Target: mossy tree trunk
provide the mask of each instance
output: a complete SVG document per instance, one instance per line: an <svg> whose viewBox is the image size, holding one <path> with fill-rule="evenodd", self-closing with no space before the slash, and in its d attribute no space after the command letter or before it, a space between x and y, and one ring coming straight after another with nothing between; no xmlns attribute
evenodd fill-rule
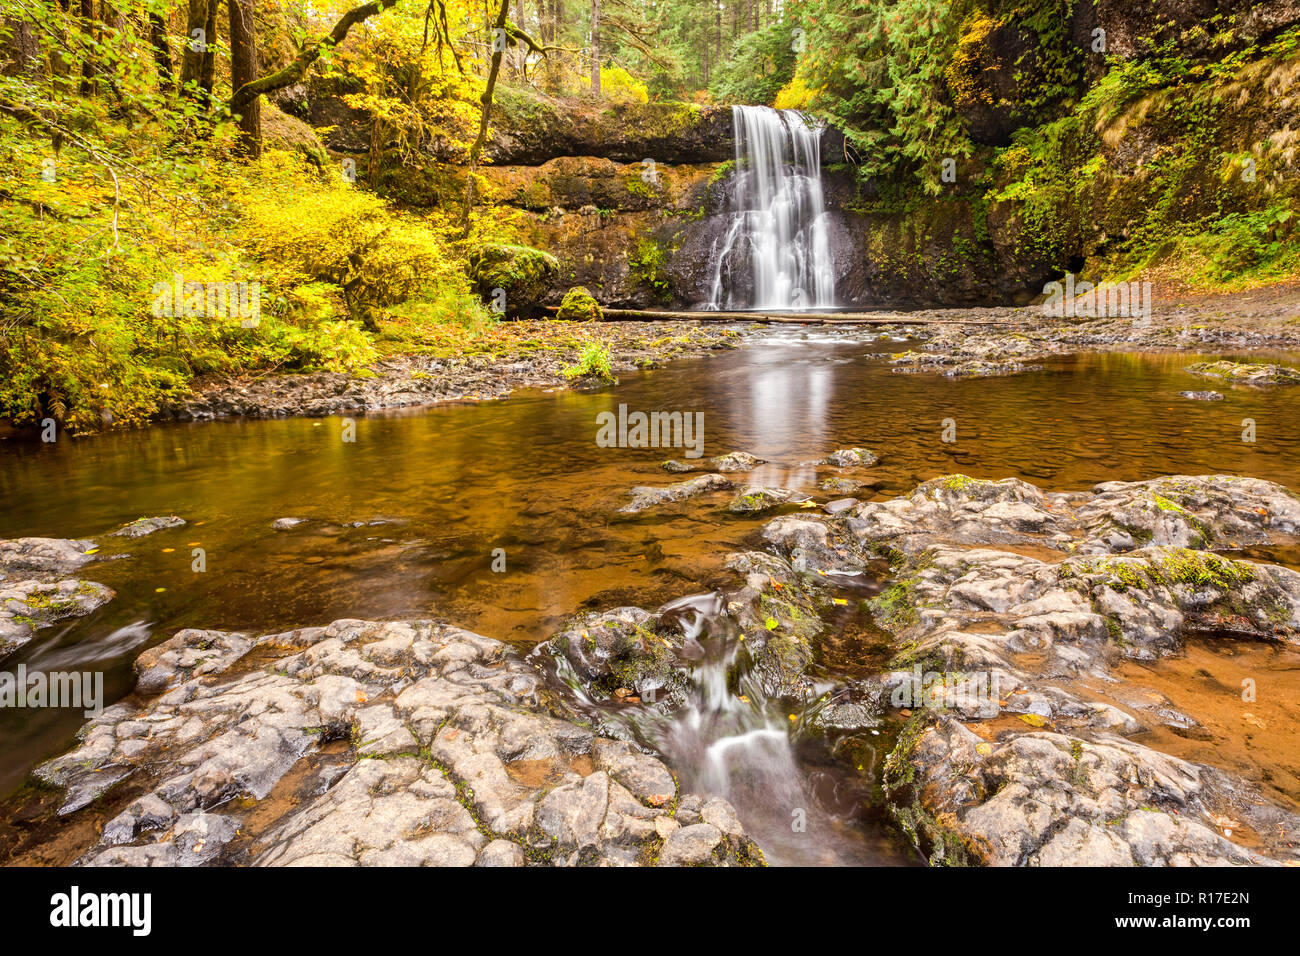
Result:
<svg viewBox="0 0 1300 956"><path fill-rule="evenodd" d="M463 235L468 236L472 210L475 203L475 181L478 162L486 140L494 92L506 46L504 41L510 0L501 0L500 5L492 32L492 56L488 78L480 99L482 106L478 134L470 149L463 214Z"/></svg>
<svg viewBox="0 0 1300 956"><path fill-rule="evenodd" d="M252 0L227 0L229 15L229 34L231 53L231 87L236 90L256 78L258 70L258 55L253 27ZM260 156L262 147L260 98L254 97L241 107L238 117L241 151L253 159Z"/></svg>

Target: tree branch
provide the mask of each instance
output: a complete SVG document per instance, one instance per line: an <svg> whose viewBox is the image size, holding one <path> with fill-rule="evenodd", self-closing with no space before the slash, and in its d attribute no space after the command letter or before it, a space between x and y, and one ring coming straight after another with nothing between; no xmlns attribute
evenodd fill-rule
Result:
<svg viewBox="0 0 1300 956"><path fill-rule="evenodd" d="M239 114L246 105L257 97L291 85L301 79L312 65L326 50L336 46L343 41L352 27L396 4L399 0L374 0L350 10L341 17L328 35L302 49L290 63L279 71L246 83L235 92L230 101L230 112Z"/></svg>

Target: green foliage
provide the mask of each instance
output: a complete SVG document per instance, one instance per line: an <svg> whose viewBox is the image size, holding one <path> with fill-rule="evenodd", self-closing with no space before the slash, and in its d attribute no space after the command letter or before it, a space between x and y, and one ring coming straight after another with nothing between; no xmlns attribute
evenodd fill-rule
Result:
<svg viewBox="0 0 1300 956"><path fill-rule="evenodd" d="M944 72L955 48L966 0L810 0L804 13L808 28L806 55L799 65L808 86L821 90L814 99L817 107L832 116L857 151L863 176L887 176L911 169L930 194L941 192L941 161L969 156L973 148L963 125L948 103L944 88Z"/></svg>
<svg viewBox="0 0 1300 956"><path fill-rule="evenodd" d="M776 21L759 30L736 38L731 44L730 55L725 58L710 82L710 90L720 101L744 104L773 104L781 90L793 79L795 70L797 37L793 30L800 28L797 17L792 15Z"/></svg>
<svg viewBox="0 0 1300 956"><path fill-rule="evenodd" d="M617 381L612 369L611 357L606 346L596 343L589 343L584 347L576 364L567 368L562 372L567 379L578 379L592 377L611 384Z"/></svg>
<svg viewBox="0 0 1300 956"><path fill-rule="evenodd" d="M422 296L436 285L456 281L457 275L438 236L420 223L390 212L381 199L339 181L313 182L280 155L262 162L262 188L233 197L242 214L243 229L256 253L267 263L273 279L295 282L331 282L339 287L351 316L371 326L373 310Z"/></svg>
<svg viewBox="0 0 1300 956"><path fill-rule="evenodd" d="M652 290L658 299L665 300L671 296L671 277L667 270L668 252L660 243L649 237L638 241L636 248L628 261L631 272L638 280Z"/></svg>

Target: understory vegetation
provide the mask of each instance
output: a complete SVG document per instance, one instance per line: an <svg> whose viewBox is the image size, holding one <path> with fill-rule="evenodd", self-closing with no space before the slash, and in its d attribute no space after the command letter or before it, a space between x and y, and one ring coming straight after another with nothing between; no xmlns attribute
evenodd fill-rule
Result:
<svg viewBox="0 0 1300 956"><path fill-rule="evenodd" d="M842 164L858 174L857 211L909 217L938 203L955 203L971 235L955 246L989 244L990 221L1016 222L1014 254L1060 272L1085 259L1108 279L1158 273L1174 287L1228 289L1292 278L1300 265L1294 233L1296 133L1276 112L1300 67L1300 27L1224 13L1205 23L1119 17L1099 49L1092 0L590 0L489 0L376 0L361 4L216 0L53 3L4 0L0 28L0 417L22 425L52 418L76 431L143 422L208 378L306 370L359 371L393 353L481 347L501 317L534 310L559 269L517 208L494 202L482 171L497 124L584 110L636 126L642 105L679 124L706 104L757 103L810 111L844 132ZM670 276L661 246L635 235L624 256L645 285L667 302ZM391 183L424 174L436 201L405 209ZM359 131L344 158L325 149L322 139L342 124ZM309 98L328 107L321 115L298 108Z"/></svg>

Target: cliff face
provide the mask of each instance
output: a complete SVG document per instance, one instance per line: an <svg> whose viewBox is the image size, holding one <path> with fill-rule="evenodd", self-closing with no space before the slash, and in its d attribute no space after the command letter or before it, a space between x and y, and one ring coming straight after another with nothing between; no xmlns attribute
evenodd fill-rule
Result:
<svg viewBox="0 0 1300 956"><path fill-rule="evenodd" d="M1193 246L1247 248L1239 266L1249 271L1253 247L1287 240L1295 185L1300 109L1292 92L1300 61L1300 0L1247 3L1224 0L1080 0L1048 29L1006 0L992 0L964 19L944 73L943 97L964 126L973 148L939 196L926 195L906 170L889 181L861 180L841 134L829 129L822 139L823 177L840 301L851 306L1025 303L1063 273L1128 274ZM726 233L734 141L730 108L668 103L609 106L559 101L506 88L500 91L482 173L486 201L517 212L525 241L560 261L545 301L555 303L571 285L585 285L607 306L689 308L709 300L714 249ZM455 205L464 191L464 159L436 140L423 146L426 163L388 163L378 181L379 190L410 209ZM279 105L331 130L325 145L364 161L370 146L367 117L343 105L336 89L289 92Z"/></svg>

